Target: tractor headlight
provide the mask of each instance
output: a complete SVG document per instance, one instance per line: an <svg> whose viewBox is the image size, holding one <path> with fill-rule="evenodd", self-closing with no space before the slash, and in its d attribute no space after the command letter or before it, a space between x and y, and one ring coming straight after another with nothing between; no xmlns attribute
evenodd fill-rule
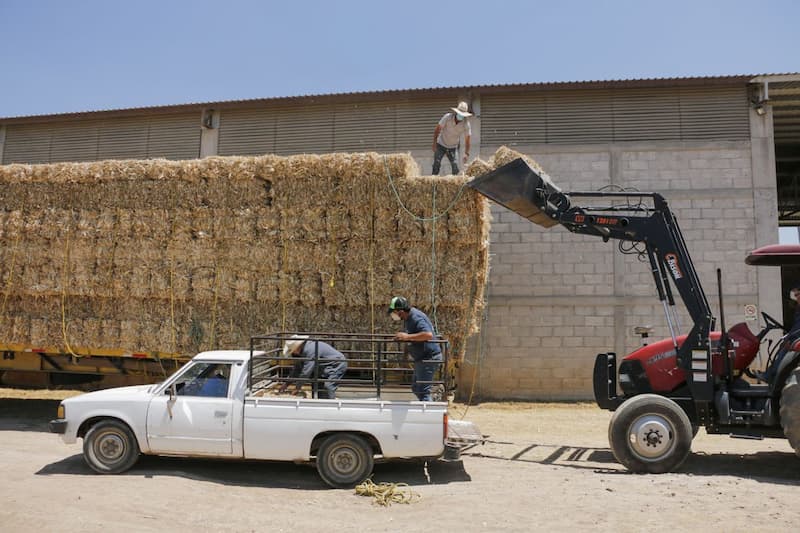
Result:
<svg viewBox="0 0 800 533"><path fill-rule="evenodd" d="M57 418L60 419L64 419L65 417L65 408L63 403L59 405L57 411Z"/></svg>
<svg viewBox="0 0 800 533"><path fill-rule="evenodd" d="M619 382L622 383L631 383L631 379L629 375L625 373L620 373L619 376Z"/></svg>

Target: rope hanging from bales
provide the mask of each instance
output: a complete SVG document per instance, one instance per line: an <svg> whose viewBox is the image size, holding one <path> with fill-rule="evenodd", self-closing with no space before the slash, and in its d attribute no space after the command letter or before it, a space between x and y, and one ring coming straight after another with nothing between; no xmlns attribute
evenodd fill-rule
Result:
<svg viewBox="0 0 800 533"><path fill-rule="evenodd" d="M439 334L436 300L435 301L436 287L436 269L437 265L436 246L436 221L441 218L447 215L460 199L467 184L466 182L461 185L453 199L441 213L436 213L436 184L432 183L432 211L430 217L421 217L412 212L403 202L395 185L394 180L389 168L386 156L384 154L383 159L390 187L399 206L414 220L420 222L431 222L432 245L431 290L431 300L433 325L435 334Z"/></svg>
<svg viewBox="0 0 800 533"><path fill-rule="evenodd" d="M436 243L436 218L432 216L431 225L431 299L432 313L434 332L439 335L439 329L436 308L436 274L437 266ZM432 214L435 214L436 210L436 185L435 181L432 185Z"/></svg>
<svg viewBox="0 0 800 533"><path fill-rule="evenodd" d="M447 215L459 200L467 184L466 182L461 185L454 198L450 203L445 210L438 214L434 212L431 217L420 217L408 209L401 199L395 185L394 180L389 169L388 163L385 154L383 157L387 175L391 189L400 207L410 216L415 220L422 222L429 222L433 220L437 220Z"/></svg>
<svg viewBox="0 0 800 533"><path fill-rule="evenodd" d="M63 341L67 352L74 357L80 357L74 353L70 345L67 334L66 301L67 296L66 287L68 279L70 241L71 229L68 224L65 244L64 257L64 265L62 275L61 313L62 324L61 325Z"/></svg>
<svg viewBox="0 0 800 533"><path fill-rule="evenodd" d="M393 503L409 504L416 499L422 499L419 494L409 489L407 483L392 483L384 482L376 484L369 478L354 488L357 495L373 497L373 504L384 506L389 506Z"/></svg>
<svg viewBox="0 0 800 533"><path fill-rule="evenodd" d="M219 265L215 263L214 274L214 279L213 302L211 317L210 345L210 349L214 349L216 340L216 316L220 277L221 277Z"/></svg>
<svg viewBox="0 0 800 533"><path fill-rule="evenodd" d="M9 271L6 281L5 293L2 304L0 307L0 325L5 318L5 311L8 298L11 290L13 274L14 272L19 240L21 232L18 232L15 237L12 254Z"/></svg>
<svg viewBox="0 0 800 533"><path fill-rule="evenodd" d="M374 294L374 257L375 235L375 189L374 184L370 184L370 206L371 220L369 250L369 263L368 267L369 283L369 301L371 328L371 333L375 334L375 317Z"/></svg>

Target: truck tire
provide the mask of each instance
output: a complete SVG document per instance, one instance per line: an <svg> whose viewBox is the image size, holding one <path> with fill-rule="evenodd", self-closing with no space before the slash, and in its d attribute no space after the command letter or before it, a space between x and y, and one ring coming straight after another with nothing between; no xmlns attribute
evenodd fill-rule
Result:
<svg viewBox="0 0 800 533"><path fill-rule="evenodd" d="M351 488L365 479L372 473L374 463L373 458L373 451L370 445L362 438L356 435L342 433L331 435L325 439L319 449L316 459L317 469L321 478L331 487L342 488Z"/></svg>
<svg viewBox="0 0 800 533"><path fill-rule="evenodd" d="M127 425L115 420L104 420L96 424L89 430L84 438L83 453L86 463L95 471L102 474L115 474L123 472L131 468L138 461L140 450L135 436Z"/></svg>
<svg viewBox="0 0 800 533"><path fill-rule="evenodd" d="M692 439L692 426L686 414L674 401L656 394L642 394L626 400L614 413L609 425L609 442L616 460L630 471L640 473L662 473L672 471L682 464L690 452Z"/></svg>
<svg viewBox="0 0 800 533"><path fill-rule="evenodd" d="M783 388L780 403L780 418L784 433L796 454L800 457L800 368L797 368L792 371Z"/></svg>

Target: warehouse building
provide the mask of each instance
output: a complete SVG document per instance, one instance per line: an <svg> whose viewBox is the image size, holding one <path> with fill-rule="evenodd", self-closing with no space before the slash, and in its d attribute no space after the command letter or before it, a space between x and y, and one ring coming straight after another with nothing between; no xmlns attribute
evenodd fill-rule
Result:
<svg viewBox="0 0 800 533"><path fill-rule="evenodd" d="M296 154L353 151L410 152L426 174L430 170L433 128L440 117L460 100L467 100L472 111L472 154L486 160L503 144L536 159L564 191L633 190L660 192L666 196L677 216L715 314L719 312L716 298L716 268L722 268L726 324L746 320L745 307L760 309L786 321L793 316L784 296L792 284L800 282L800 270L746 266L743 259L753 248L779 242L779 227L796 228L800 223L800 74L785 74L479 86L289 97L25 117L0 118L0 160L2 164L149 158L188 159L218 155ZM620 254L615 243L574 235L559 227L546 230L493 205L490 281L482 332L473 339L460 370L461 392L482 398L571 399L590 397L593 357L600 352L628 353L644 341L633 329L649 325L655 338L669 335L648 267L636 254ZM682 315L684 332L689 329L687 315ZM424 310L432 302L417 302Z"/></svg>

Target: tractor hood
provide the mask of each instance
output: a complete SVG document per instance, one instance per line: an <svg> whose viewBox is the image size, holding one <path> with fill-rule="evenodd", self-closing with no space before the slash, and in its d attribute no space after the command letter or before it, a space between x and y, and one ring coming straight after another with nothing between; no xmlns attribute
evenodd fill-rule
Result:
<svg viewBox="0 0 800 533"><path fill-rule="evenodd" d="M778 244L761 247L750 252L745 260L746 264L758 266L771 266L800 265L800 245L793 244L783 245Z"/></svg>

